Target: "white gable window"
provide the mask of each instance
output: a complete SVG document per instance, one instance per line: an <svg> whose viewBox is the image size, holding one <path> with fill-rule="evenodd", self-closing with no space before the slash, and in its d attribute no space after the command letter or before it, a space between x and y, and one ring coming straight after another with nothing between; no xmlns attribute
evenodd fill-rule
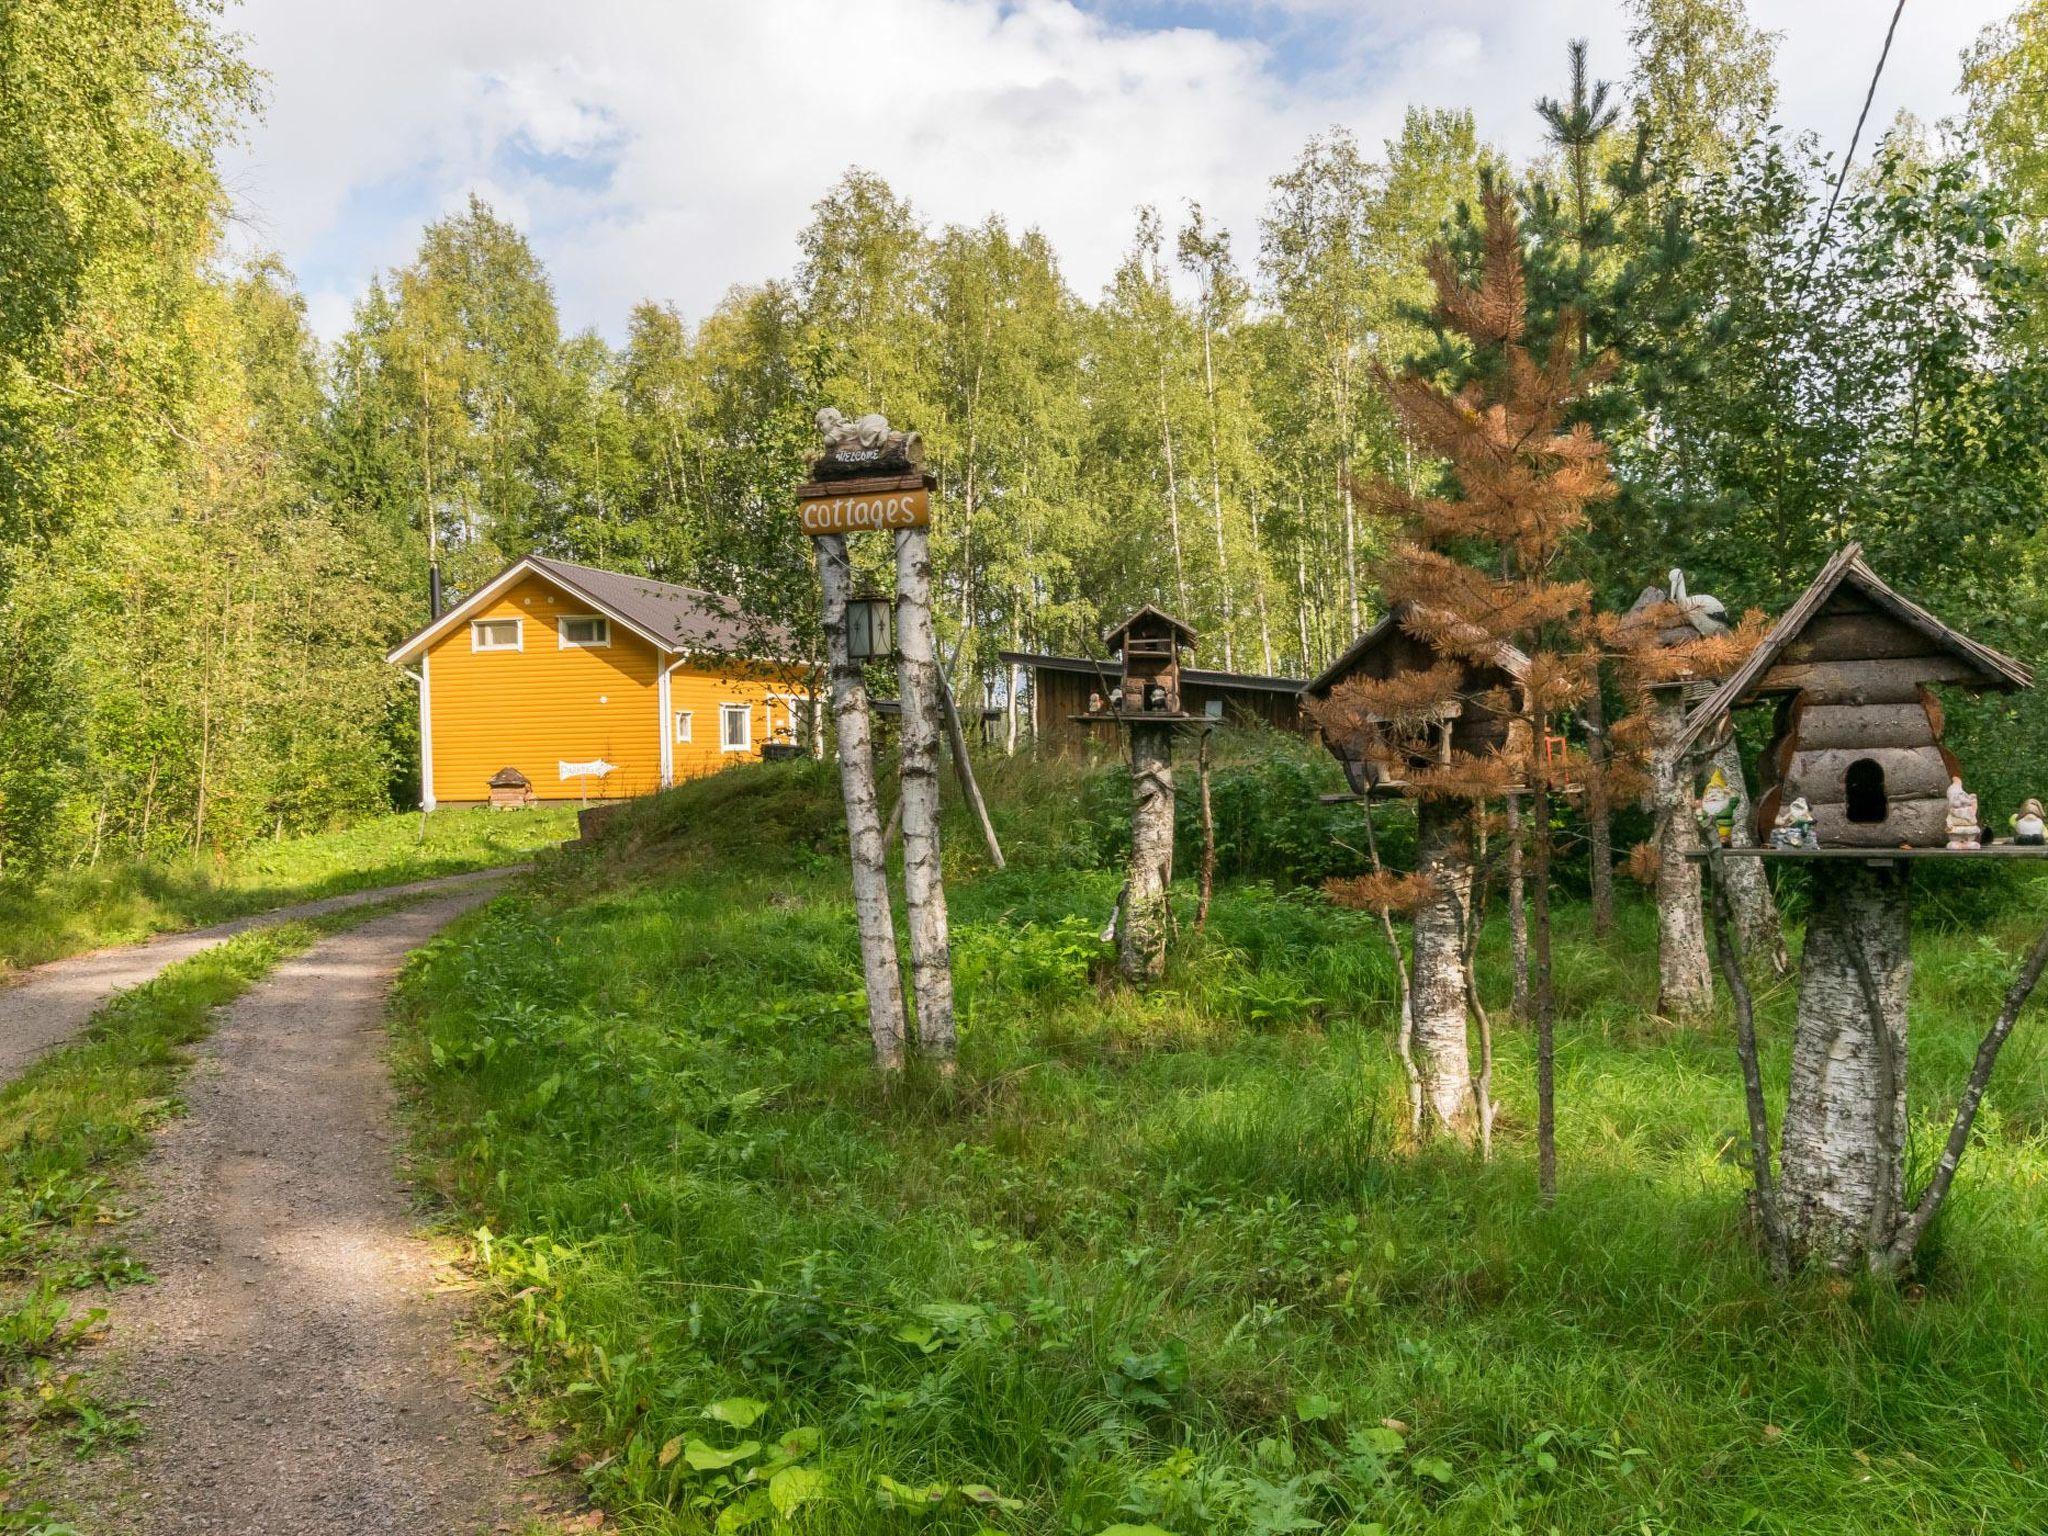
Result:
<svg viewBox="0 0 2048 1536"><path fill-rule="evenodd" d="M721 728L721 750L727 752L747 751L751 749L752 710L750 705L728 703L720 706Z"/></svg>
<svg viewBox="0 0 2048 1536"><path fill-rule="evenodd" d="M559 648L601 648L610 646L609 620L600 616L563 616L558 619Z"/></svg>
<svg viewBox="0 0 2048 1536"><path fill-rule="evenodd" d="M673 719L674 741L678 743L689 743L693 741L693 711L675 711Z"/></svg>
<svg viewBox="0 0 2048 1536"><path fill-rule="evenodd" d="M516 618L474 621L471 626L472 652L501 651L517 651L523 649L522 621Z"/></svg>

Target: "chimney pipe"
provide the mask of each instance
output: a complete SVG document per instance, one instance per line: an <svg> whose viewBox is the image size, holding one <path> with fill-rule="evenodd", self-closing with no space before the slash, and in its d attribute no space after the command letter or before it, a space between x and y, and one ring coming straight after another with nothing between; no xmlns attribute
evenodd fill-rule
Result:
<svg viewBox="0 0 2048 1536"><path fill-rule="evenodd" d="M442 581L438 563L430 564L429 589L430 622L438 619L443 610Z"/></svg>

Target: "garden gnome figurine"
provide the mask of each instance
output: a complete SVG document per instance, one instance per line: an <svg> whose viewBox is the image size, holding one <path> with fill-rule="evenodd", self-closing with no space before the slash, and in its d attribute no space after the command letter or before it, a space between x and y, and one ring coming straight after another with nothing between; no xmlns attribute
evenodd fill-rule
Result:
<svg viewBox="0 0 2048 1536"><path fill-rule="evenodd" d="M1099 691L1091 690L1088 696L1087 705L1087 712L1092 715L1102 713L1104 706L1104 699Z"/></svg>
<svg viewBox="0 0 2048 1536"><path fill-rule="evenodd" d="M1125 695L1122 686L1117 686L1112 688L1110 695L1110 705L1113 712L1123 712L1125 702Z"/></svg>
<svg viewBox="0 0 2048 1536"><path fill-rule="evenodd" d="M1782 807L1775 819L1770 837L1770 844L1773 848L1794 849L1812 849L1818 847L1814 816L1805 797L1795 797L1790 803Z"/></svg>
<svg viewBox="0 0 2048 1536"><path fill-rule="evenodd" d="M2038 846L2048 843L2048 822L2044 822L2043 808L2039 799L2030 797L2024 801L2019 811L2012 819L2015 845Z"/></svg>
<svg viewBox="0 0 2048 1536"><path fill-rule="evenodd" d="M1952 776L1947 792L1948 809L1945 820L1948 849L1973 850L1981 847L1982 830L1978 818L1978 797L1965 789L1959 776Z"/></svg>
<svg viewBox="0 0 2048 1536"><path fill-rule="evenodd" d="M1731 845L1737 799L1719 768L1715 768L1699 801L1699 810L1702 821L1712 828L1722 847Z"/></svg>

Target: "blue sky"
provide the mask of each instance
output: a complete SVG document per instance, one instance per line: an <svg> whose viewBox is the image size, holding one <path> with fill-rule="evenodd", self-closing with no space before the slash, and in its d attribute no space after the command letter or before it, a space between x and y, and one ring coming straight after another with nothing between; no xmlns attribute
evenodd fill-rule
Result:
<svg viewBox="0 0 2048 1536"><path fill-rule="evenodd" d="M353 0L345 6L246 0L229 14L270 81L270 107L228 166L243 246L277 248L299 275L321 333L336 335L373 273L407 259L424 223L478 193L528 232L555 279L566 324L620 335L633 302L653 296L701 317L731 285L788 274L808 207L853 163L881 172L933 222L975 222L993 211L1048 232L1078 290L1093 294L1107 277L1144 202L1174 213L1194 198L1232 230L1249 265L1266 186L1313 132L1340 123L1372 147L1397 127L1406 105L1472 106L1482 135L1517 156L1538 146L1532 99L1560 87L1563 38L1589 36L1598 73L1626 76L1625 16L1612 0L957 0L415 0ZM1759 24L1781 31L1781 114L1837 151L1845 143L1890 13L1890 0L1751 0ZM1953 109L1959 51L2008 8L2004 0L1910 4L1873 115L1880 126L1903 107L1931 120Z"/></svg>

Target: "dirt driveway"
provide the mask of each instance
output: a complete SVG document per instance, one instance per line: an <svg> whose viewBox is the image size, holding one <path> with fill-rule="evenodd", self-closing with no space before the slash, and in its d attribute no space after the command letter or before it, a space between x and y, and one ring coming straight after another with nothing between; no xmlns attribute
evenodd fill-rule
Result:
<svg viewBox="0 0 2048 1536"><path fill-rule="evenodd" d="M466 891L368 921L291 959L226 1012L188 1081L185 1116L165 1129L145 1163L136 1248L158 1280L116 1295L100 1390L138 1402L145 1433L131 1467L104 1456L82 1478L112 1483L85 1498L94 1531L271 1533L275 1536L365 1536L525 1529L538 1483L493 1444L493 1418L471 1389L455 1345L458 1304L435 1292L437 1270L394 1170L397 1140L383 1026L389 985L404 956L489 892Z"/></svg>
<svg viewBox="0 0 2048 1536"><path fill-rule="evenodd" d="M165 969L242 932L291 920L316 917L361 906L501 880L515 870L498 869L447 876L390 887L349 893L251 915L208 928L160 936L141 943L67 958L27 970L12 984L0 985L0 1084L13 1079L45 1051L74 1035L113 995L148 982Z"/></svg>

